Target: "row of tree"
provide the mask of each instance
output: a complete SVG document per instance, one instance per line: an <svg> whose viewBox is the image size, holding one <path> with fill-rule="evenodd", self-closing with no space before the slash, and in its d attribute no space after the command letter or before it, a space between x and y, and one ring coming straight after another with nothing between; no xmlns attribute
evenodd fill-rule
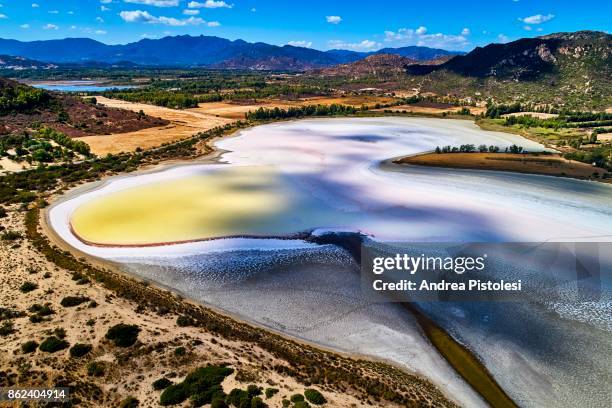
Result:
<svg viewBox="0 0 612 408"><path fill-rule="evenodd" d="M281 109L277 107L273 108L265 108L261 107L254 111L250 111L245 114L246 120L263 120L274 119L293 118L311 116L328 116L349 115L354 114L359 110L356 108L348 105L334 104L329 105L307 105L299 107L291 107L287 109Z"/></svg>
<svg viewBox="0 0 612 408"><path fill-rule="evenodd" d="M484 153L488 152L491 153L496 153L500 152L499 146L482 144L477 147L473 144L465 144L458 146L450 146L450 145L439 147L441 146L437 146L434 151L438 154L445 153L473 153L477 152ZM524 152L523 147L514 144L510 146L505 148L503 152L510 153L514 153L516 154Z"/></svg>

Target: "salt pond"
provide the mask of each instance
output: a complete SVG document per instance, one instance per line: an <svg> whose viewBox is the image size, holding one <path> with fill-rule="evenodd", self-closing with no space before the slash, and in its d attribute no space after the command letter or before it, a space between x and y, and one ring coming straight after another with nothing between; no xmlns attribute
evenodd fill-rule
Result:
<svg viewBox="0 0 612 408"><path fill-rule="evenodd" d="M146 173L118 177L60 200L49 211L50 224L63 240L85 253L120 262L129 271L268 327L340 350L358 352L392 360L431 379L452 398L465 406L481 405L478 397L453 371L421 335L413 319L394 305L369 303L360 294L358 268L344 252L333 246L319 246L299 240L237 238L135 248L112 245L149 244L233 236L291 235L306 230L360 231L379 241L474 242L612 240L612 186L561 178L492 172L392 166L383 162L391 157L428 151L439 145L482 144L504 147L515 143L533 152L544 147L515 135L482 131L469 121L414 118L310 119L251 128L217 143L223 164L188 164ZM505 390L524 406L576 405L587 399L595 406L610 396L603 379L609 372L612 345L605 327L573 322L572 313L556 314L560 306L552 300L534 305L483 307L442 304L428 309L432 316L475 351ZM541 330L558 327L558 341L583 339L578 350L563 350L564 362L555 361L555 342L523 342L503 321L513 309L532 337L546 335ZM609 298L592 305L593 310L609 310ZM104 246L86 244L74 232L84 239Z"/></svg>

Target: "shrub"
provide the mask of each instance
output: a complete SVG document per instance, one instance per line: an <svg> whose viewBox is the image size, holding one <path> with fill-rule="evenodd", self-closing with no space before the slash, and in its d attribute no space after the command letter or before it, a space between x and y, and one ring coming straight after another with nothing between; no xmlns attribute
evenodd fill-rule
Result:
<svg viewBox="0 0 612 408"><path fill-rule="evenodd" d="M258 396L262 394L262 388L257 386L253 384L249 384L247 388L247 392L251 398L252 397Z"/></svg>
<svg viewBox="0 0 612 408"><path fill-rule="evenodd" d="M65 307L74 307L79 305L90 300L90 298L85 296L66 296L68 297L64 297L61 301L60 304Z"/></svg>
<svg viewBox="0 0 612 408"><path fill-rule="evenodd" d="M177 325L181 327L185 327L194 325L194 322L192 318L188 316L182 315L177 318Z"/></svg>
<svg viewBox="0 0 612 408"><path fill-rule="evenodd" d="M175 347L174 354L176 356L184 356L186 354L186 350L185 347L181 346L176 348Z"/></svg>
<svg viewBox="0 0 612 408"><path fill-rule="evenodd" d="M211 408L226 408L228 407L225 401L225 400L224 396L215 396L212 401L211 404Z"/></svg>
<svg viewBox="0 0 612 408"><path fill-rule="evenodd" d="M135 397L129 396L122 400L119 406L119 408L134 408L138 407L139 403L138 399L135 398Z"/></svg>
<svg viewBox="0 0 612 408"><path fill-rule="evenodd" d="M105 365L103 362L99 361L95 361L90 363L89 363L87 367L87 373L89 376L100 377L104 375L105 369Z"/></svg>
<svg viewBox="0 0 612 408"><path fill-rule="evenodd" d="M113 342L116 346L123 347L127 347L132 346L136 341L141 328L135 325L129 325L121 323L110 328L107 333L105 337Z"/></svg>
<svg viewBox="0 0 612 408"><path fill-rule="evenodd" d="M265 393L266 398L268 399L273 397L273 396L279 392L280 391L276 388L266 388Z"/></svg>
<svg viewBox="0 0 612 408"><path fill-rule="evenodd" d="M162 390L173 384L169 379L165 378L160 378L152 383L152 386L154 390Z"/></svg>
<svg viewBox="0 0 612 408"><path fill-rule="evenodd" d="M305 401L299 401L294 404L293 408L308 408L311 406Z"/></svg>
<svg viewBox="0 0 612 408"><path fill-rule="evenodd" d="M38 285L29 281L25 281L20 287L19 290L24 293L27 293L32 291L38 288Z"/></svg>
<svg viewBox="0 0 612 408"><path fill-rule="evenodd" d="M248 408L250 405L250 401L251 399L247 391L236 388L231 390L226 399L227 404L237 407L243 407Z"/></svg>
<svg viewBox="0 0 612 408"><path fill-rule="evenodd" d="M55 328L52 334L61 339L63 339L66 337L66 333L65 329L61 328Z"/></svg>
<svg viewBox="0 0 612 408"><path fill-rule="evenodd" d="M33 340L31 340L26 342L21 345L21 349L23 353L31 353L35 351L38 347L39 346L37 342Z"/></svg>
<svg viewBox="0 0 612 408"><path fill-rule="evenodd" d="M266 408L267 406L260 397L255 397L251 399L251 402L250 407L253 408Z"/></svg>
<svg viewBox="0 0 612 408"><path fill-rule="evenodd" d="M5 321L0 328L0 336L7 336L15 332L15 330L11 321Z"/></svg>
<svg viewBox="0 0 612 408"><path fill-rule="evenodd" d="M300 394L295 394L290 397L290 401L294 403L302 401L304 401L304 396Z"/></svg>
<svg viewBox="0 0 612 408"><path fill-rule="evenodd" d="M44 305L36 304L32 305L28 310L33 313L37 315L42 317L47 316L54 314L54 312L48 303Z"/></svg>
<svg viewBox="0 0 612 408"><path fill-rule="evenodd" d="M1 240L8 241L12 241L17 240L21 238L21 236L18 232L12 231L6 231L0 236L1 238Z"/></svg>
<svg viewBox="0 0 612 408"><path fill-rule="evenodd" d="M214 399L224 394L220 386L221 382L229 375L233 372L233 369L222 366L209 366L199 368L188 374L184 381L180 383L168 386L162 393L160 397L160 405L173 405L183 403L187 398L192 397L194 404L204 404L211 403Z"/></svg>
<svg viewBox="0 0 612 408"><path fill-rule="evenodd" d="M65 340L59 338L55 336L49 336L40 344L39 349L42 351L52 353L65 349L69 347L69 343Z"/></svg>
<svg viewBox="0 0 612 408"><path fill-rule="evenodd" d="M6 209L4 207L0 206L0 218L2 218L6 217L7 213Z"/></svg>
<svg viewBox="0 0 612 408"><path fill-rule="evenodd" d="M92 346L89 344L77 343L71 347L69 351L71 356L74 357L78 358L83 356L87 354L92 350Z"/></svg>
<svg viewBox="0 0 612 408"><path fill-rule="evenodd" d="M310 402L316 405L321 405L326 403L327 401L323 395L317 390L313 389L305 389L304 394L305 398Z"/></svg>

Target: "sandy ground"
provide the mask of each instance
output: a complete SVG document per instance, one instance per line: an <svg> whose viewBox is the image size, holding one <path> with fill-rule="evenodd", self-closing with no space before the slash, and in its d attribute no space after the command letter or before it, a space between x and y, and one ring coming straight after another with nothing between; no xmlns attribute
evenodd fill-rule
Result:
<svg viewBox="0 0 612 408"><path fill-rule="evenodd" d="M163 144L187 138L198 132L203 131L232 122L232 120L193 110L178 110L139 103L135 103L101 97L97 97L98 103L111 107L125 109L137 112L141 110L148 115L168 120L172 123L166 126L144 129L138 131L118 134L82 137L77 139L88 143L95 154L102 155L109 153L115 153L133 151L138 148L147 149L159 146Z"/></svg>
<svg viewBox="0 0 612 408"><path fill-rule="evenodd" d="M605 142L612 142L612 133L604 133L602 134L598 134L597 137L598 141Z"/></svg>
<svg viewBox="0 0 612 408"><path fill-rule="evenodd" d="M27 169L32 168L27 162L23 162L19 163L9 159L8 157L0 157L0 175L4 174L7 172L18 172Z"/></svg>
<svg viewBox="0 0 612 408"><path fill-rule="evenodd" d="M604 169L599 168L580 162L567 160L557 155L543 156L503 153L454 153L442 154L430 153L422 155L407 157L398 161L399 163L435 166L492 170L508 171L580 178L591 178L593 174L597 173L599 179L604 174L609 173Z"/></svg>
<svg viewBox="0 0 612 408"><path fill-rule="evenodd" d="M445 112L456 112L460 111L463 107L436 108L432 107L428 107L413 105L401 105L388 108L373 110L378 111L391 110L394 112L398 111L401 112L419 113L432 114L441 114ZM486 109L482 107L465 106L465 108L469 109L472 114L477 115L485 111Z"/></svg>
<svg viewBox="0 0 612 408"><path fill-rule="evenodd" d="M0 307L23 313L23 316L11 319L15 332L0 337L0 368L5 374L0 379L0 386L7 386L7 377L20 386L42 387L52 385L60 376L72 382L84 382L82 393L77 392L83 407L117 407L126 396L135 396L140 402L139 407L158 407L160 391L154 391L150 383L164 376L176 383L195 368L209 364L228 363L237 371L222 384L227 393L236 387L244 389L252 383L264 388L273 387L281 391L272 398L264 400L272 407L281 407L281 398L304 392L305 386L270 369L273 365L286 363L250 343L226 340L201 328L176 326L177 314L166 314L138 309L134 303L114 296L112 292L95 283L78 284L69 272L49 262L24 239L15 241L0 241ZM64 328L69 344L84 343L93 345L93 350L83 358L71 358L67 349L51 354L37 350L31 354L23 354L21 344L30 339L41 343L54 329ZM129 348L118 348L104 338L108 328L118 323L135 324L140 327L137 346ZM330 402L327 406L356 407L366 406L352 395L318 388ZM23 213L15 207L10 209L8 217L0 219L0 223L4 228L24 234ZM28 317L35 314L27 310L34 304L48 304L55 313L34 324ZM87 302L75 307L63 307L60 303L65 296L86 296L96 303L94 308ZM87 365L93 361L105 363L105 374L100 377L87 376ZM26 280L39 286L28 294L18 289ZM236 381L236 372L248 373L248 380ZM178 346L186 349L185 356L177 356L174 351ZM99 387L97 401L91 399Z"/></svg>
<svg viewBox="0 0 612 408"><path fill-rule="evenodd" d="M201 103L198 108L189 110L192 111L218 116L231 119L244 119L244 115L249 111L253 111L261 107L268 108L278 107L284 109L291 107L297 107L307 105L315 105L320 104L327 105L336 104L351 105L359 107L364 104L370 106L374 106L377 102L382 104L392 102L394 98L363 95L365 96L325 97L307 98L295 101L275 99L266 99L250 104L242 104L226 102L215 102Z"/></svg>

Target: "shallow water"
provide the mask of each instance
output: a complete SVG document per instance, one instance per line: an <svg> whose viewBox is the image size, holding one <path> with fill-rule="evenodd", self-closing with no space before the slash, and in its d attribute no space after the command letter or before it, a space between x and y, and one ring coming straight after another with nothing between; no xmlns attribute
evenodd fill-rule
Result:
<svg viewBox="0 0 612 408"><path fill-rule="evenodd" d="M175 167L158 172L114 178L95 189L54 204L49 213L51 224L63 239L84 252L123 263L130 271L176 289L192 297L295 336L344 350L366 353L394 361L428 377L462 405L479 405L478 399L419 334L410 318L390 305L372 305L363 300L351 277L351 263L335 252L300 240L229 239L145 248L96 247L84 244L70 232L70 220L92 240L102 243L148 243L232 235L291 234L305 229L361 231L378 241L463 242L612 241L612 185L543 176L494 172L393 166L383 163L387 158L433 150L437 145L492 144L504 147L514 143L531 150L542 150L542 146L514 135L482 131L469 121L407 118L307 120L259 126L217 143L226 164L197 164ZM606 378L610 377L612 348L609 330L610 306L605 297L599 302L575 307L557 298L544 298L518 305L435 303L426 308L431 316L476 352L509 395L526 406L599 405L609 397ZM228 206L226 192L236 190L236 182L226 173L236 171L252 183L239 183L238 193ZM298 280L309 282L311 289L298 298L289 289ZM214 269L210 259L224 258L226 268ZM342 311L337 319L329 320L328 310ZM195 180L184 191L176 187L187 180ZM230 291L245 302L227 301ZM585 317L591 311L599 317L591 323ZM98 215L109 224L99 231ZM154 195L162 198L159 205L151 205ZM264 178L253 181L265 166ZM154 226L144 235L143 224ZM342 282L351 289L347 298ZM541 340L551 334L555 339Z"/></svg>
<svg viewBox="0 0 612 408"><path fill-rule="evenodd" d="M99 85L85 81L65 81L57 84L51 83L46 83L32 84L33 87L52 91L63 92L101 92L114 89L121 90L134 88L136 86L124 85L110 85L112 86Z"/></svg>

